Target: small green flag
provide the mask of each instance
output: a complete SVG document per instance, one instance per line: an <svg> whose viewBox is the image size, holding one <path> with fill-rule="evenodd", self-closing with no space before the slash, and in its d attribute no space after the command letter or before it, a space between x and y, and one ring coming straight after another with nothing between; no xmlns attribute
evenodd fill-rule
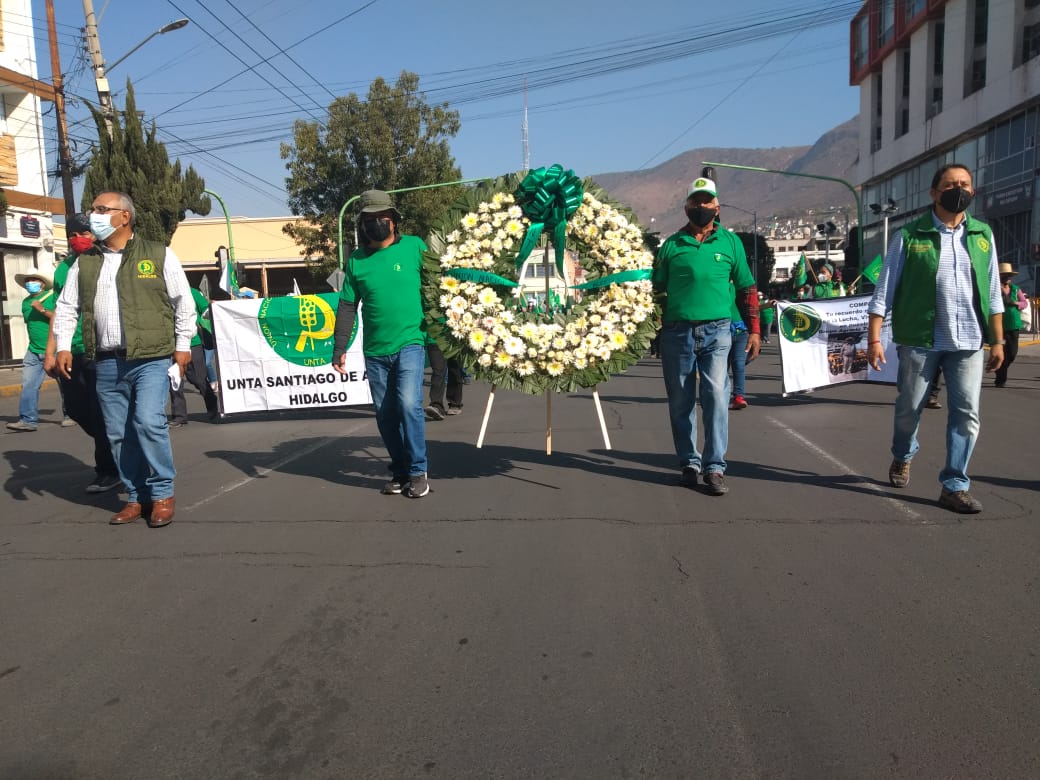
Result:
<svg viewBox="0 0 1040 780"><path fill-rule="evenodd" d="M799 287L804 286L807 282L806 258L803 252L794 268L793 275L795 287Z"/></svg>
<svg viewBox="0 0 1040 780"><path fill-rule="evenodd" d="M863 269L862 276L870 281L871 283L876 285L879 277L883 262L881 254L879 254L870 264Z"/></svg>

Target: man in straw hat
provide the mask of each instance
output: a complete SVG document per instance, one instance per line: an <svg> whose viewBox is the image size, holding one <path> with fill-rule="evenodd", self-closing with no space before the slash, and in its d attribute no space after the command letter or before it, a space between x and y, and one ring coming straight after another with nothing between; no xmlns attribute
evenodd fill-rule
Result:
<svg viewBox="0 0 1040 780"><path fill-rule="evenodd" d="M51 320L54 316L55 300L52 277L35 268L26 273L15 274L15 282L26 290L27 295L22 302L22 315L26 326L29 344L23 360L19 409L19 420L7 424L7 429L18 432L33 432L37 430L39 419L39 392L45 377L44 359Z"/></svg>
<svg viewBox="0 0 1040 780"><path fill-rule="evenodd" d="M1005 341L1004 360L996 372L994 386L1000 388L1006 385L1008 369L1017 357L1019 342L1019 335L1023 324L1021 312L1028 307L1028 297L1011 281L1017 274L1010 263L1002 262L999 266L1002 297L1005 308L1003 318L1003 329Z"/></svg>
<svg viewBox="0 0 1040 780"><path fill-rule="evenodd" d="M346 352L354 326L358 304L362 304L363 346L367 375L375 409L377 426L390 456L391 480L381 489L384 494L403 494L410 498L421 498L429 493L423 387L426 354L424 320L420 291L424 244L418 237L400 234L401 215L386 191L368 189L360 197L361 208L357 224L360 245L348 258L336 320L332 368L341 373L346 373Z"/></svg>
<svg viewBox="0 0 1040 780"><path fill-rule="evenodd" d="M990 227L966 213L975 193L970 169L960 164L949 164L936 171L931 184L932 209L897 232L888 249L868 311L868 362L875 371L885 362L881 333L884 317L891 311L892 338L898 345L899 362L889 478L891 486L904 489L910 482L910 462L919 449L917 432L929 390L940 366L948 387L947 462L938 477L942 487L937 504L957 513L979 513L983 505L969 493L968 465L980 428L979 400L984 366L994 372L1004 360L1003 310L997 267L997 254ZM982 349L987 342L990 346L988 362Z"/></svg>
<svg viewBox="0 0 1040 780"><path fill-rule="evenodd" d="M740 238L717 222L719 206L715 181L704 176L693 181L684 205L688 225L665 240L658 252L652 277L655 290L664 296L660 349L674 446L682 473L683 485L694 488L702 474L706 492L719 497L729 491L724 476L727 464L729 384L728 366L731 343L731 313L735 294L736 307L749 333L746 351L748 360L753 360L760 350L760 330L757 291ZM704 431L704 455L697 448L696 401L700 398Z"/></svg>

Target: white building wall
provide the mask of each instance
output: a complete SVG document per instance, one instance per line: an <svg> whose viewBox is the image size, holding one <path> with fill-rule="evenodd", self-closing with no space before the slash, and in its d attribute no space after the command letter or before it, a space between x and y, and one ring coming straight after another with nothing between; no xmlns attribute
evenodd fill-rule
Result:
<svg viewBox="0 0 1040 780"><path fill-rule="evenodd" d="M0 238L7 299L3 303L3 314L10 318L8 324L12 354L18 360L27 347L27 336L21 313L21 304L26 292L14 282L14 275L37 267L51 275L54 267L53 236L53 222L51 213L10 208L5 218L7 238ZM7 188L34 195L47 195L47 164L43 130L41 100L34 95L12 85L0 85L0 96L3 100L3 116L0 120L0 131L15 138L18 183ZM33 34L33 14L31 0L0 0L3 28L3 49L0 53L0 66L34 78L38 78L36 50ZM21 235L20 218L26 215L35 216L40 221L40 238L26 238Z"/></svg>
<svg viewBox="0 0 1040 780"><path fill-rule="evenodd" d="M910 42L912 67L910 132L896 140L887 128L894 127L895 116L884 117L882 147L871 152L874 98L872 77L868 74L860 85L860 162L857 169L858 183L869 182L937 148L973 134L982 125L1040 96L1040 56L1014 68L1021 42L1021 20L1016 17L1014 0L990 0L987 52L987 82L982 89L965 98L964 93L972 50L968 0L952 0L945 9L943 110L931 119L925 119L923 114L929 103L928 85L931 63L928 47L929 22L916 31ZM886 92L899 88L894 84L896 52L881 63ZM886 99L886 113L891 102Z"/></svg>

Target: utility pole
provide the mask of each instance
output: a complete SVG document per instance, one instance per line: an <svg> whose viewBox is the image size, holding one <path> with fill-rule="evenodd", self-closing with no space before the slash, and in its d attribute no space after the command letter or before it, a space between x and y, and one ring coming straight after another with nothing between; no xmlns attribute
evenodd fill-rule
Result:
<svg viewBox="0 0 1040 780"><path fill-rule="evenodd" d="M55 93L55 106L57 118L57 133L59 153L59 165L65 208L66 221L76 212L73 188L71 151L69 147L62 73L58 48L53 0L46 0L46 9L51 61L52 77Z"/></svg>
<svg viewBox="0 0 1040 780"><path fill-rule="evenodd" d="M87 48L92 61L101 111L110 137L112 133L113 120L115 113L106 73L104 60L102 56L97 29L97 25L92 0L83 0L83 5L86 23L85 31Z"/></svg>

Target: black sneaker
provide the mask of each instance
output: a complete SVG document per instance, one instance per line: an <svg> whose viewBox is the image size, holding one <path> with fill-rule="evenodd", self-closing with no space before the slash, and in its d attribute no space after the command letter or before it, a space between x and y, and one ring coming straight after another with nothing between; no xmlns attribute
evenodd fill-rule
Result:
<svg viewBox="0 0 1040 780"><path fill-rule="evenodd" d="M438 421L445 419L445 414L442 408L434 403L424 408L425 414L427 420Z"/></svg>
<svg viewBox="0 0 1040 780"><path fill-rule="evenodd" d="M943 488L939 497L938 502L939 506L946 508L958 513L967 514L971 514L980 513L983 508L982 504L970 495L969 491L949 491Z"/></svg>
<svg viewBox="0 0 1040 780"><path fill-rule="evenodd" d="M392 480L385 484L381 490L381 493L385 495L394 495L402 493L408 481L408 477L405 475L395 475Z"/></svg>
<svg viewBox="0 0 1040 780"><path fill-rule="evenodd" d="M430 490L428 479L426 474L423 474L411 477L404 491L407 497L415 499L420 498L428 494Z"/></svg>
<svg viewBox="0 0 1040 780"><path fill-rule="evenodd" d="M685 487L692 488L696 488L698 484L700 473L700 469L693 466L687 466L682 469L681 482Z"/></svg>
<svg viewBox="0 0 1040 780"><path fill-rule="evenodd" d="M91 484L86 487L86 492L92 494L103 493L118 487L122 487L122 481L118 475L99 475Z"/></svg>
<svg viewBox="0 0 1040 780"><path fill-rule="evenodd" d="M447 410L446 414L450 416L460 415L462 412L462 406L449 406L448 410Z"/></svg>
<svg viewBox="0 0 1040 780"><path fill-rule="evenodd" d="M704 483L709 494L716 496L720 496L726 494L729 489L725 482L724 473L720 471L709 471L704 476Z"/></svg>

